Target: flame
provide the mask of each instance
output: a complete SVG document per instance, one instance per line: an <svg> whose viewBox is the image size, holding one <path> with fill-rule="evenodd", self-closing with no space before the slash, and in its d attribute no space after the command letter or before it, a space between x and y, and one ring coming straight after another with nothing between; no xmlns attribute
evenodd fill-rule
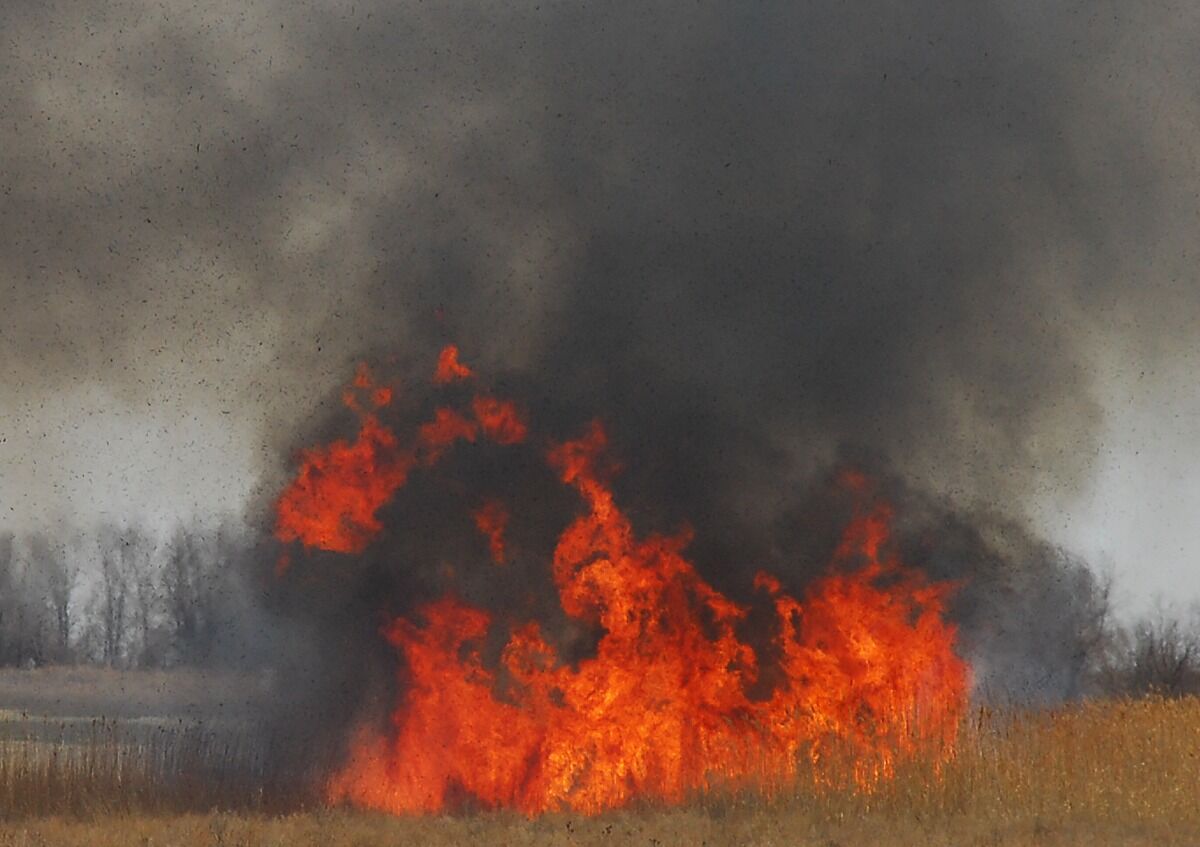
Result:
<svg viewBox="0 0 1200 847"><path fill-rule="evenodd" d="M343 403L360 416L360 428L355 441L337 440L326 446L300 451L300 472L276 503L276 537L282 542L299 541L306 547L345 553L360 553L382 528L374 515L405 482L413 463L412 455L399 449L395 435L382 424L374 412L365 412L354 390L348 388L343 394ZM375 384L366 363L357 368L351 387L366 394L375 410L388 405L392 399L392 389ZM287 568L289 560L286 554L279 560L279 572Z"/></svg>
<svg viewBox="0 0 1200 847"><path fill-rule="evenodd" d="M337 440L325 446L300 451L300 471L276 502L275 537L283 543L298 541L307 548L354 554L361 553L383 528L375 514L406 481L414 465L434 466L457 441L475 442L480 433L503 446L517 443L526 437L526 424L513 403L485 396L475 396L472 406L475 422L452 408L436 408L433 419L419 426L415 443L404 448L391 430L381 423L376 411L392 403L392 388L376 385L366 364L359 364L352 385L343 394L343 404L360 416L360 428L355 441ZM446 368L459 378L472 372L457 361L457 349L452 344L441 352L434 382L442 381ZM283 573L291 563L286 552L278 561L277 571ZM365 410L354 389L366 396L374 410Z"/></svg>
<svg viewBox="0 0 1200 847"><path fill-rule="evenodd" d="M477 426L453 409L442 407L436 410L434 419L422 425L419 429L419 441L425 448L425 464L431 465L437 462L450 446L459 440L474 442L477 436Z"/></svg>
<svg viewBox="0 0 1200 847"><path fill-rule="evenodd" d="M684 555L691 533L639 536L613 497L607 433L596 421L580 437L549 448L545 460L580 497L580 513L560 534L549 566L565 614L602 632L594 654L572 665L563 660L535 621L509 627L498 665L483 660L483 642L498 624L488 612L447 596L387 625L382 634L399 654L399 696L388 732L364 728L355 739L349 759L328 783L329 800L397 813L438 813L467 798L487 808L512 808L530 815L555 810L595 813L640 799L675 802L716 786L777 790L808 774L820 780L822 760L835 743L855 751L854 779L863 790L890 776L898 762L927 748L949 756L966 703L969 670L955 652L955 627L945 620L945 601L953 586L932 583L896 558L888 542L891 508L871 495L868 478L854 473L842 482L861 502L825 574L797 601L769 573L756 576L757 599L774 618L770 633L756 648L746 636L749 608L732 601L704 580ZM394 492L412 465L397 460L394 436L387 440L367 413L358 441L306 452L299 476L280 501L280 527L285 506L300 498L321 531L310 536L317 547L355 551L378 530L374 516L382 492ZM526 438L526 425L510 404L477 395L472 405L475 421L445 407L417 431L422 464L431 463L459 441L471 442L481 433L502 445ZM490 499L472 514L497 563L504 560L508 510ZM343 470L338 486L317 499L313 479L327 479ZM351 504L320 515L335 493ZM366 472L382 458L383 480Z"/></svg>
<svg viewBox="0 0 1200 847"><path fill-rule="evenodd" d="M489 438L502 445L512 445L524 441L527 435L527 426L512 402L497 399L493 397L477 395L472 402L472 410L480 426Z"/></svg>
<svg viewBox="0 0 1200 847"><path fill-rule="evenodd" d="M493 561L497 564L504 564L506 559L505 552L504 532L509 520L509 513L503 502L496 499L489 499L471 514L478 529L488 540L490 554Z"/></svg>
<svg viewBox="0 0 1200 847"><path fill-rule="evenodd" d="M307 547L346 553L360 553L382 528L375 513L406 480L413 463L411 456L399 450L395 436L371 413L363 417L357 438L352 442L338 440L325 447L302 451L300 472L277 502L276 538L285 542L298 540Z"/></svg>
<svg viewBox="0 0 1200 847"><path fill-rule="evenodd" d="M443 348L439 355L433 381L441 386L458 380L468 379L474 375L473 370L458 361L459 350L456 345L451 344Z"/></svg>

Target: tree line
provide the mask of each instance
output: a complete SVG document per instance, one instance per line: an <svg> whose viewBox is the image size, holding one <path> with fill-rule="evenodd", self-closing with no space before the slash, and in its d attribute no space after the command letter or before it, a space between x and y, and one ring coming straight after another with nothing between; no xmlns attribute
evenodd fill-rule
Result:
<svg viewBox="0 0 1200 847"><path fill-rule="evenodd" d="M78 535L67 541L41 533L0 535L0 667L32 667L51 664L91 664L124 668L161 668L182 665L252 665L263 661L262 651L254 648L267 624L246 585L253 557L262 553L252 533L232 524L212 528L180 526L164 542L134 527L108 524L86 538ZM1095 695L1200 695L1200 608L1187 616L1158 609L1129 622L1115 619L1107 584L1095 584L1096 632L1082 641L1090 655L1080 657L1085 679L1079 693Z"/></svg>
<svg viewBox="0 0 1200 847"><path fill-rule="evenodd" d="M246 558L254 554L247 533L229 525L216 528L180 527L164 542L136 528L109 523L90 536L75 535L65 539L38 532L22 535L0 534L0 666L31 667L52 664L94 664L125 668L151 668L239 661L245 657L229 637L240 631L247 607L244 584Z"/></svg>

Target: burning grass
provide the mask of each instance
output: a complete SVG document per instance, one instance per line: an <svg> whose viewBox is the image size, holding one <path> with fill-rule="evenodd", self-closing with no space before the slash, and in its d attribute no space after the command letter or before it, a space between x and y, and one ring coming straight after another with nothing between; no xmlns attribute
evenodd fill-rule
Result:
<svg viewBox="0 0 1200 847"><path fill-rule="evenodd" d="M977 713L964 727L953 761L911 761L869 793L853 788L799 789L767 799L749 792L705 794L677 807L636 806L591 817L557 813L530 819L509 813L395 817L315 806L302 778L269 767L269 749L236 745L231 736L192 725L158 728L140 737L128 729L99 721L81 737L22 744L5 741L0 758L0 845L211 844L365 845L482 843L523 845L660 844L921 844L1193 844L1200 840L1200 807L1195 800L1200 778L1200 699L1096 702L1042 713Z"/></svg>
<svg viewBox="0 0 1200 847"><path fill-rule="evenodd" d="M675 804L716 787L781 789L805 781L806 761L822 771L832 749L848 747L856 785L867 787L922 749L937 759L949 752L968 701L970 670L956 651L957 628L945 614L953 583L936 583L901 560L890 542L893 509L863 473L845 469L838 485L855 506L825 574L793 597L776 577L762 570L752 580L756 598L739 604L708 582L686 555L694 532L685 526L669 534L640 534L618 501L611 480L620 468L603 424L595 419L573 440L530 438L530 424L520 405L478 389L469 405L450 396L396 430L381 417L394 395L379 393L365 366L342 399L360 420L357 438L303 449L296 475L276 500L276 538L286 546L277 575L303 581L311 567L288 573L294 553L359 554L384 534L384 508L417 470L436 478L449 454L487 441L548 472L541 479L576 494L575 516L558 529L547 567L562 613L577 625L601 632L592 654L572 663L540 617L465 601L449 580L440 596L397 618L384 595L374 613L388 621L381 634L396 651L396 699L388 725L362 727L351 755L329 782L327 797L363 808L400 814L451 811L465 795L484 807L534 814L562 809L588 815L645 801ZM507 554L506 525L528 505L529 490L510 491L516 508L483 489L455 505L470 512L489 553L475 573L486 581ZM478 379L449 346L442 351L434 382ZM490 633L504 641L496 661L484 656Z"/></svg>

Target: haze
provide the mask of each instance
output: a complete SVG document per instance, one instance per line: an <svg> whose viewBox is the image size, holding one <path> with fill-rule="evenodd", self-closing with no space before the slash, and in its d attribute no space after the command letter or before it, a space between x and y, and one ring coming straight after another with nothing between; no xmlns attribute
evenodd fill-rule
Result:
<svg viewBox="0 0 1200 847"><path fill-rule="evenodd" d="M0 504L8 530L126 520L160 526L252 508L284 478L301 433L328 412L358 359L402 355L453 338L486 367L593 404L651 445L693 420L695 443L728 449L711 469L663 486L722 482L701 509L725 508L741 492L802 475L848 443L880 451L899 472L951 499L1016 515L1115 575L1128 608L1200 599L1200 569L1196 568L1200 410L1195 374L1200 296L1194 259L1200 192L1197 162L1200 11L1158 3L869 4L835 10L800 4L615 4L606 9L517 3L105 3L7 3L0 12L0 289ZM690 467L688 439L663 467Z"/></svg>

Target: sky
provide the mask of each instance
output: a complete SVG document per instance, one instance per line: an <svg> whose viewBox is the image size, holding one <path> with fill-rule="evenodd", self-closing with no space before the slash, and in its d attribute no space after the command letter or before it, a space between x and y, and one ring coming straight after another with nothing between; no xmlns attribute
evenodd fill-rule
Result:
<svg viewBox="0 0 1200 847"><path fill-rule="evenodd" d="M1102 573L1112 575L1118 608L1126 614L1151 613L1160 608L1181 613L1200 601L1200 565L1196 562L1200 533L1196 518L1200 511L1200 449L1200 396L1195 377L1195 360L1184 357L1162 372L1142 374L1103 395L1104 423L1089 482L1079 495L1056 502L1054 497L1041 498L1031 516L1051 538L1082 555Z"/></svg>
<svg viewBox="0 0 1200 847"><path fill-rule="evenodd" d="M783 503L782 489L848 448L874 450L891 470L964 508L1000 509L1111 572L1126 608L1198 601L1200 393L1196 386L1200 292L1193 254L1200 211L1200 62L1193 51L1200 15L1191 5L1039 2L821 4L281 2L195 4L109 0L95 4L7 3L0 14L0 513L11 530L133 519L159 526L258 507L285 480L293 451L330 424L355 361L412 357L454 339L483 367L532 392L547 408L608 414L629 449L698 520L745 503ZM787 511L768 504L761 524Z"/></svg>

